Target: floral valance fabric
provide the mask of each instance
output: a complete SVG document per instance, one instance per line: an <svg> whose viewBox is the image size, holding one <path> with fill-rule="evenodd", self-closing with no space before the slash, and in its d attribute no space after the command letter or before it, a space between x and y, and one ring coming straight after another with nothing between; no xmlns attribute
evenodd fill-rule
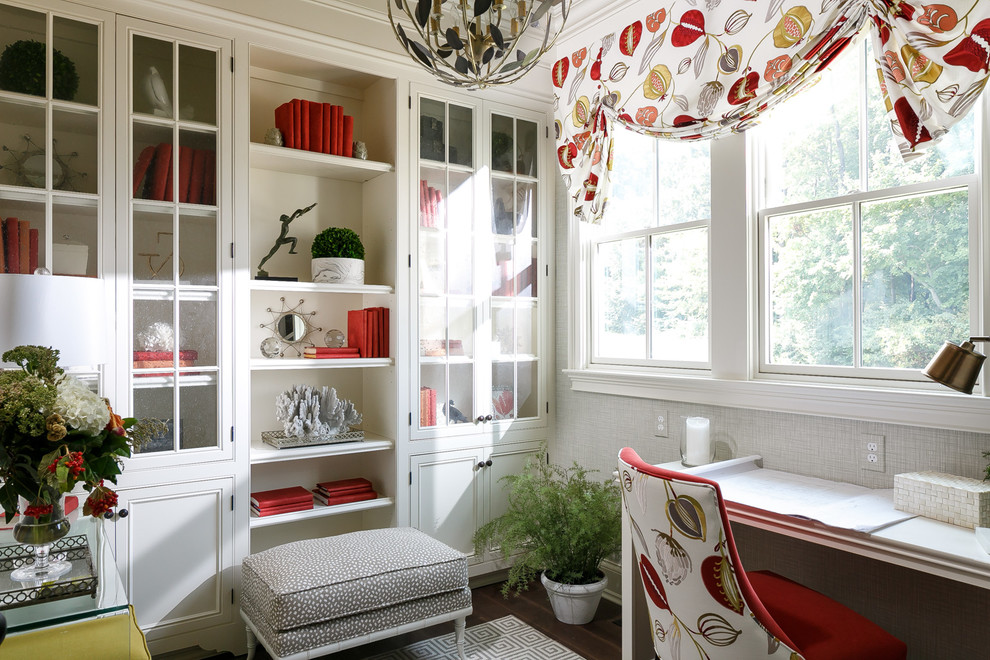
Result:
<svg viewBox="0 0 990 660"><path fill-rule="evenodd" d="M608 35L557 60L552 67L558 162L573 200L573 212L582 220L598 223L606 207L612 159L612 130L621 127L665 138L690 140L714 138L751 127L760 113L792 96L813 80L867 25L893 133L906 160L943 134L970 109L985 86L990 68L990 0L950 0L929 4L896 0L673 0Z"/></svg>

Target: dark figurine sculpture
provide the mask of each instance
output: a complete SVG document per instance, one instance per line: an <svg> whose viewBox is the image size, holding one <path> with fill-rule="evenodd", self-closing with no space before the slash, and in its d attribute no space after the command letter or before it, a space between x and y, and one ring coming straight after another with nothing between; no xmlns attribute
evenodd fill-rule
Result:
<svg viewBox="0 0 990 660"><path fill-rule="evenodd" d="M298 209L290 216L283 214L280 216L281 228L280 233L271 249L264 259L259 263L256 279L269 279L269 274L262 267L278 250L283 245L290 244L289 254L297 254L296 250L297 238L295 237L287 236L289 225L292 221L306 213L316 206L316 202L306 208Z"/></svg>
<svg viewBox="0 0 990 660"><path fill-rule="evenodd" d="M448 418L449 422L454 423L465 423L470 421L460 410L455 407L453 400L449 400L448 404L444 404L443 409Z"/></svg>

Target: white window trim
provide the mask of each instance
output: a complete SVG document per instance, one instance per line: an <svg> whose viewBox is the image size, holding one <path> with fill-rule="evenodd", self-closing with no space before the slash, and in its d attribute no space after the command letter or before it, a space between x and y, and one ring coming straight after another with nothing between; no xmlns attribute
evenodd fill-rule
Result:
<svg viewBox="0 0 990 660"><path fill-rule="evenodd" d="M589 312L590 256L589 241L583 240L581 223L569 214L568 251L568 368L562 371L570 379L572 391L814 415L984 433L990 432L990 387L981 395L963 395L938 385L898 383L896 389L869 382L789 382L786 376L756 373L759 362L758 253L755 237L755 182L733 170L716 166L712 173L712 189L720 192L712 198L712 220L710 228L710 257L711 373L678 373L652 368L590 366L591 317ZM981 259L971 266L971 280L983 282L984 291L975 311L977 331L990 332L990 243L990 174L982 178L980 222L976 238ZM738 163L745 162L747 134L734 135L712 142L712 162ZM990 145L985 138L980 160L981 172L990 173ZM990 117L990 95L983 94L984 117ZM568 210L570 200L565 198L563 208Z"/></svg>

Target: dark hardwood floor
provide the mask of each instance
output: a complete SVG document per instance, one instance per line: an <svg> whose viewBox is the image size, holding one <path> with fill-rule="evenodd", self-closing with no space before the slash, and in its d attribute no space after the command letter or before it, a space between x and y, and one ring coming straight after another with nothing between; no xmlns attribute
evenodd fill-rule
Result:
<svg viewBox="0 0 990 660"><path fill-rule="evenodd" d="M588 660L615 660L621 657L621 629L619 620L621 609L619 605L603 599L593 621L587 625L579 626L560 623L555 618L543 587L537 582L519 596L503 597L500 592L501 583L473 588L473 614L466 619L468 627L510 615L514 616ZM453 623L446 623L325 656L326 660L360 660L388 650L399 648L418 641L450 633L453 629ZM268 656L259 645L256 660L268 660Z"/></svg>

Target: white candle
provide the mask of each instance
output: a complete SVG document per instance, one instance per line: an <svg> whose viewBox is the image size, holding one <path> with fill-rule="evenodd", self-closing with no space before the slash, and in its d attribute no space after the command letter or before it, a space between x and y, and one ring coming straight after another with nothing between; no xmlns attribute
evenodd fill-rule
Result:
<svg viewBox="0 0 990 660"><path fill-rule="evenodd" d="M700 417L688 417L686 421L686 443L684 461L689 465L700 465L708 463L711 459L710 421L706 418Z"/></svg>

